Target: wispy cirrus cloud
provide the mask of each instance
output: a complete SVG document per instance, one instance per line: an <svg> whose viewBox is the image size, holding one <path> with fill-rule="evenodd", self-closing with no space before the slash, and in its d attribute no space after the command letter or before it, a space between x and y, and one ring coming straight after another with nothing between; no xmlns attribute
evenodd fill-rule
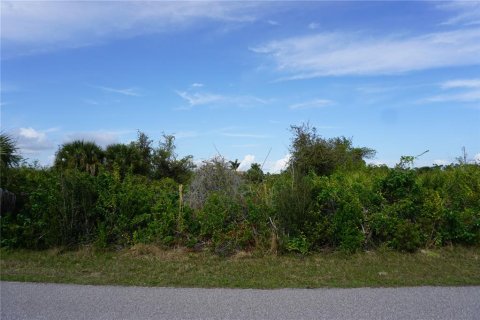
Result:
<svg viewBox="0 0 480 320"><path fill-rule="evenodd" d="M259 98L254 96L246 95L234 95L220 94L203 91L198 91L190 90L184 91L176 90L175 93L181 98L188 103L188 108L199 106L218 106L239 107L243 107L247 108L266 104L270 102L269 100Z"/></svg>
<svg viewBox="0 0 480 320"><path fill-rule="evenodd" d="M208 93L204 92L198 92L178 91L179 90L175 91L175 93L189 104L190 107L192 107L211 104L225 100L225 97L221 95Z"/></svg>
<svg viewBox="0 0 480 320"><path fill-rule="evenodd" d="M441 84L441 87L445 89L456 88L469 88L480 89L480 79L458 79L449 81L446 82Z"/></svg>
<svg viewBox="0 0 480 320"><path fill-rule="evenodd" d="M189 2L145 1L1 1L1 33L2 47L8 55L12 51L23 54L49 51L61 48L73 48L92 45L108 41L113 38L126 38L139 35L163 32L175 32L193 26L198 22L208 20L232 24L249 23L257 20L259 13L257 9L265 4L258 2L244 3L227 1L223 2L211 2L195 1Z"/></svg>
<svg viewBox="0 0 480 320"><path fill-rule="evenodd" d="M387 36L379 37L359 32L355 34L350 34L338 32L302 36L273 41L250 49L254 52L266 56L273 66L276 72L282 76L279 80L289 80L331 76L368 75L383 75L396 74L429 69L446 67L476 65L480 65L480 27L452 31L410 36Z"/></svg>
<svg viewBox="0 0 480 320"><path fill-rule="evenodd" d="M479 102L480 100L480 91L469 91L465 92L452 94L442 94L430 97L423 100L422 102Z"/></svg>
<svg viewBox="0 0 480 320"><path fill-rule="evenodd" d="M447 91L447 93L443 93L431 96L420 101L421 102L452 102L473 103L480 102L480 78L478 79L458 79L447 81L439 85L439 86L443 91Z"/></svg>
<svg viewBox="0 0 480 320"><path fill-rule="evenodd" d="M321 108L332 105L334 103L332 100L324 99L316 99L308 101L294 104L293 104L289 106L289 108L294 110L299 109L314 109Z"/></svg>
<svg viewBox="0 0 480 320"><path fill-rule="evenodd" d="M105 92L107 92L119 94L127 96L135 96L137 97L142 95L137 91L139 91L138 88L130 87L132 88L123 88L125 89L119 88L114 88L102 86L93 86Z"/></svg>
<svg viewBox="0 0 480 320"><path fill-rule="evenodd" d="M449 12L453 15L441 24L445 25L476 25L480 24L480 1L450 1L448 2L444 2L438 5L437 4L437 9Z"/></svg>

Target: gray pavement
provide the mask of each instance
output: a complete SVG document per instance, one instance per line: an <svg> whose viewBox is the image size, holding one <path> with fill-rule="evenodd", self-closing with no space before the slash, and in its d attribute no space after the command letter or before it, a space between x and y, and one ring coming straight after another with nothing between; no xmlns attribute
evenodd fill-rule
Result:
<svg viewBox="0 0 480 320"><path fill-rule="evenodd" d="M158 288L48 284L1 282L1 320L26 319L200 319L480 319L480 287L434 287L388 288L328 289L292 289L270 290Z"/></svg>

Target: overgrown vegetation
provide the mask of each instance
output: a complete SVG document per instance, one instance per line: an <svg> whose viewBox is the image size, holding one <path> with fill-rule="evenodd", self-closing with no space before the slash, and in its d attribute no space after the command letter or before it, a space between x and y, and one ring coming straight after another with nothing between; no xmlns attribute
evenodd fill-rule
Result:
<svg viewBox="0 0 480 320"><path fill-rule="evenodd" d="M237 172L239 162L216 158L194 167L191 156L179 159L175 153L174 137L165 135L156 148L144 133L139 132L137 141L127 144L115 144L103 149L92 142L76 141L61 146L57 153L54 166L50 168L21 165L13 141L2 134L2 177L1 247L43 249L60 246L67 247L90 244L100 248L152 244L167 248L184 247L194 251L209 250L220 256L230 256L239 251L272 252L292 252L301 255L324 250L338 250L350 253L384 247L400 251L413 252L420 248L440 247L453 244L480 245L480 165L466 163L417 169L412 166L413 157L403 157L395 168L367 166L364 160L374 154L373 150L363 147L354 147L351 140L343 137L330 139L321 138L314 128L305 125L292 127L291 160L287 169L279 174L265 174L259 164L255 164L246 172ZM14 195L14 205L3 206L6 193Z"/></svg>

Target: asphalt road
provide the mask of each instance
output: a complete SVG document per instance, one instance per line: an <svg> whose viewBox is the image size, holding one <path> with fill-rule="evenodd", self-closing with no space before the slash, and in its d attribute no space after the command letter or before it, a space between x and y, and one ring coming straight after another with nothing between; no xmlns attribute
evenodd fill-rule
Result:
<svg viewBox="0 0 480 320"><path fill-rule="evenodd" d="M158 288L45 284L1 282L1 320L22 319L169 319L450 319L480 319L480 287L430 287L396 288L322 289L292 289L270 290Z"/></svg>

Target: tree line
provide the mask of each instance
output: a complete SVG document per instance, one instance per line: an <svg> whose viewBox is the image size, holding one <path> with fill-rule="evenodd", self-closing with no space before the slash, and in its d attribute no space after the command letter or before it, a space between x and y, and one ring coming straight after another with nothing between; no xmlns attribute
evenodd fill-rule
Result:
<svg viewBox="0 0 480 320"><path fill-rule="evenodd" d="M395 168L367 165L365 160L376 153L368 147L355 147L350 139L344 137L324 138L310 125L292 126L291 158L286 169L278 174L263 173L260 164L253 164L247 172L237 172L238 161L229 161L219 156L194 166L192 155L180 158L175 152L175 137L165 134L156 146L146 134L139 132L136 140L128 144L115 144L102 148L90 141L75 141L62 145L57 152L53 166L45 168L23 164L12 139L4 134L0 135L2 207L0 220L1 247L42 249L57 246L73 247L88 244L100 247L129 246L138 243L152 243L166 247L182 246L195 250L211 250L220 255L227 256L239 250L256 250L262 252L296 252L303 255L313 251L338 250L349 252L385 247L410 252L421 248L454 244L475 245L480 244L480 165L463 162L446 166L413 168L414 157L402 157Z"/></svg>

